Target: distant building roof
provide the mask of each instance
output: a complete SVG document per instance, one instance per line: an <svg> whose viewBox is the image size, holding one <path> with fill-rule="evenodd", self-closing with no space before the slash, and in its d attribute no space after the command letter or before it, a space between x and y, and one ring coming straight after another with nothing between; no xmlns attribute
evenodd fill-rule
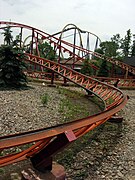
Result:
<svg viewBox="0 0 135 180"><path fill-rule="evenodd" d="M127 58L123 59L123 62L131 66L134 66L135 68L135 57L125 57Z"/></svg>
<svg viewBox="0 0 135 180"><path fill-rule="evenodd" d="M61 60L61 64L65 64L66 62L67 65L71 65L77 60L73 59L67 59L65 60ZM80 60L79 60L74 64L82 66L83 64L84 63Z"/></svg>
<svg viewBox="0 0 135 180"><path fill-rule="evenodd" d="M65 64L66 62L67 65L71 65L74 64L75 61L75 65L78 66L83 66L84 62L85 61L79 60L78 61L75 59L65 59L60 61L61 64ZM96 60L92 59L91 58L90 63L96 62Z"/></svg>

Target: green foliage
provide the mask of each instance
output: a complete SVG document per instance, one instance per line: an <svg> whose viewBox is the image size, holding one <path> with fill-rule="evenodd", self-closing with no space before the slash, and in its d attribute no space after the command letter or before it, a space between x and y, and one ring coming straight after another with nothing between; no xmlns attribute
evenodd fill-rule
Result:
<svg viewBox="0 0 135 180"><path fill-rule="evenodd" d="M76 117L81 118L85 117L89 115L89 110L88 106L87 101L84 96L85 95L81 93L76 91L72 91L67 89L61 88L58 89L59 94L64 95L65 95L65 98L62 98L59 106L59 112L63 117L62 123L67 122L69 122L71 120L76 119ZM85 103L80 103L81 100L81 102L85 101ZM89 101L88 102L89 104Z"/></svg>
<svg viewBox="0 0 135 180"><path fill-rule="evenodd" d="M111 96L107 101L106 103L110 105L111 104L115 101L114 100Z"/></svg>
<svg viewBox="0 0 135 180"><path fill-rule="evenodd" d="M0 47L0 85L2 86L19 87L27 82L26 76L23 72L23 71L26 67L26 64L22 61L25 57L24 53L20 50L11 46L8 46L4 45Z"/></svg>
<svg viewBox="0 0 135 180"><path fill-rule="evenodd" d="M45 42L44 43L40 43L38 46L39 52L41 57L44 58L48 59L49 60L56 61L56 55L54 50L53 49L53 48L49 43ZM43 70L46 72L50 73L53 71L46 69Z"/></svg>
<svg viewBox="0 0 135 180"><path fill-rule="evenodd" d="M131 56L135 57L135 36L134 34L134 38L132 47L131 52Z"/></svg>
<svg viewBox="0 0 135 180"><path fill-rule="evenodd" d="M11 32L11 27L7 26L4 30L4 32L2 33L4 36L4 44L6 45L10 45L13 39L13 36L11 35L12 31Z"/></svg>
<svg viewBox="0 0 135 180"><path fill-rule="evenodd" d="M111 36L111 41L116 43L119 49L121 45L121 39L120 34L116 34L115 36L114 34L112 38Z"/></svg>
<svg viewBox="0 0 135 180"><path fill-rule="evenodd" d="M122 37L121 39L120 34L113 35L113 36L110 41L106 41L101 43L100 46L100 48L96 49L95 53L96 52L99 53L108 57L114 58L114 62L115 60L116 59L121 60L125 57L131 56L135 56L135 39L132 43L132 35L130 29L127 32L127 33L123 39ZM103 76L108 77L109 75L109 73L112 67L112 65L104 60L99 59L101 58L94 57L95 61L96 60L98 61L95 63L100 69L98 73L98 76ZM116 65L114 71L115 72L119 72L119 69Z"/></svg>
<svg viewBox="0 0 135 180"><path fill-rule="evenodd" d="M19 34L19 36L18 34L12 44L13 47L19 47L20 46L21 38L21 34Z"/></svg>
<svg viewBox="0 0 135 180"><path fill-rule="evenodd" d="M98 76L105 77L109 77L109 68L107 64L107 61L103 60L99 71L98 74Z"/></svg>
<svg viewBox="0 0 135 180"><path fill-rule="evenodd" d="M3 173L4 171L1 167L0 169L0 173Z"/></svg>
<svg viewBox="0 0 135 180"><path fill-rule="evenodd" d="M123 55L121 49L121 45L122 41L120 35L121 34L115 34L117 35L113 35L112 39L111 37L111 43L112 41L115 45L115 47L112 46L112 49L113 47L116 51L117 52L113 54L112 58L117 58L115 59L122 60L123 59Z"/></svg>
<svg viewBox="0 0 135 180"><path fill-rule="evenodd" d="M131 31L130 28L127 32L126 37L125 35L124 39L120 40L122 41L121 46L123 54L124 57L128 57L130 54L131 44L131 40L132 34L131 36Z"/></svg>
<svg viewBox="0 0 135 180"><path fill-rule="evenodd" d="M107 41L103 42L100 44L100 48L96 50L96 52L100 52L99 53L104 55L108 57L119 59L121 59L121 55L120 46L121 46L120 44L121 42L119 38L118 40L119 35L117 33L117 35L112 37L111 40L112 41Z"/></svg>
<svg viewBox="0 0 135 180"><path fill-rule="evenodd" d="M129 29L126 34L124 38L122 38L121 39L120 34L113 35L113 37L111 37L110 41L106 41L101 43L100 46L101 47L96 50L96 52L97 52L106 56L114 58L121 60L125 57L132 56L134 56L135 52L135 40L132 41L132 34L130 29ZM95 58L93 59L97 59L99 58ZM134 35L133 36L134 38Z"/></svg>
<svg viewBox="0 0 135 180"><path fill-rule="evenodd" d="M25 63L23 62L24 58L26 58L24 54L22 49L21 49L17 46L18 45L14 46L15 42L13 40L11 33L12 32L9 27L8 27L4 29L4 33L3 33L5 37L5 45L1 45L0 48L0 85L3 87L15 87L17 88L23 86L21 85L26 85L27 80L26 77L26 76L23 71L27 67Z"/></svg>
<svg viewBox="0 0 135 180"><path fill-rule="evenodd" d="M43 106L47 105L49 98L48 94L46 93L41 96L41 101L43 105Z"/></svg>
<svg viewBox="0 0 135 180"><path fill-rule="evenodd" d="M119 43L120 39L119 41L119 36L118 34L112 38L110 39L113 41L107 41L103 42L100 44L100 48L96 49L96 52L106 56L108 57L120 59L121 56L119 51L120 41ZM93 58L98 61L94 64L96 65L100 68L97 75L100 76L105 77L109 77L109 72L111 68L111 64L106 61L107 60L102 60L99 58Z"/></svg>
<svg viewBox="0 0 135 180"><path fill-rule="evenodd" d="M38 46L40 54L41 57L51 60L55 60L55 52L52 47L51 45L46 42L44 43L38 45Z"/></svg>
<svg viewBox="0 0 135 180"><path fill-rule="evenodd" d="M113 57L117 57L118 53L117 52L118 48L118 44L112 41L113 42L109 41L104 41L106 42L102 42L100 45L102 51L105 56Z"/></svg>
<svg viewBox="0 0 135 180"><path fill-rule="evenodd" d="M89 59L85 59L84 64L83 62L83 67L81 69L81 73L89 76L93 75L93 70L91 66L90 65Z"/></svg>
<svg viewBox="0 0 135 180"><path fill-rule="evenodd" d="M93 64L100 68L100 67L102 63L102 59L99 58L95 56L94 55L92 59L97 61L93 62ZM101 48L98 48L94 51L96 52L103 55L103 52Z"/></svg>

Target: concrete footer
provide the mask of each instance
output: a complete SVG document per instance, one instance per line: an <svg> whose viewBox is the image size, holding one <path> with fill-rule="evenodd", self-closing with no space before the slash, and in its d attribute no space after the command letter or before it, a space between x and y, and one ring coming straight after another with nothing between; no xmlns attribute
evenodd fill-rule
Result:
<svg viewBox="0 0 135 180"><path fill-rule="evenodd" d="M21 173L22 175L22 180L64 180L66 179L66 175L65 170L63 166L58 164L54 162L53 161L52 170L50 171L46 171L46 173L42 173L38 171L31 167L23 170Z"/></svg>

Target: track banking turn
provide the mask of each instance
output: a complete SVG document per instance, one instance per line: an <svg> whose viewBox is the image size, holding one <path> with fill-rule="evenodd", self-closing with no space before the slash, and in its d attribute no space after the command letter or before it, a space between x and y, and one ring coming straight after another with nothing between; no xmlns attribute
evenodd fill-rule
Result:
<svg viewBox="0 0 135 180"><path fill-rule="evenodd" d="M123 108L127 102L128 96L123 94L121 90L113 86L101 81L91 77L87 76L76 71L71 68L73 67L67 67L65 62L64 66L60 63L62 58L65 56L68 62L68 57L74 58L74 64L78 61L84 61L83 55L92 55L105 60L127 70L131 73L135 74L135 68L129 66L111 58L104 56L89 50L83 48L62 40L37 29L29 26L17 23L0 21L0 30L6 27L6 24L14 29L20 33L21 40L20 47L24 46L28 48L30 52L25 52L26 56L26 59L24 59L28 64L36 68L31 73L26 72L27 76L29 73L31 77L34 77L36 73L38 74L40 68L40 72L44 72L45 69L48 69L71 82L84 89L89 94L93 94L99 98L104 104L104 108L102 112L97 114L80 119L70 122L47 128L45 126L44 128L26 132L22 133L12 134L0 137L0 151L14 147L26 144L32 143L31 147L28 148L17 153L10 153L7 155L0 157L0 167L16 162L30 158L34 167L39 170L43 172L43 167L47 166L48 159L50 159L58 152L75 140L105 122L113 116ZM57 54L58 56L57 62L40 57L40 53L38 48L38 44L42 41L46 41L49 42ZM28 36L27 43L25 41ZM81 56L78 54L84 54Z"/></svg>

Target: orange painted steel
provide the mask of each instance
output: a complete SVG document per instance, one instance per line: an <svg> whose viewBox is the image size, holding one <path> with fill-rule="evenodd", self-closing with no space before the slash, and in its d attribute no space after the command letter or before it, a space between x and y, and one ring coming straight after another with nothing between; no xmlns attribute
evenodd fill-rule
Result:
<svg viewBox="0 0 135 180"><path fill-rule="evenodd" d="M57 63L29 54L27 54L28 59L27 57L26 61L29 61L34 63L35 64L40 64L43 68L47 68L54 71L56 73L67 78L67 79L71 81L88 91L91 91L91 85L94 84L95 86L92 92L93 93L97 96L99 96L98 93L100 88L100 95L104 101L104 103L108 106L103 112L96 115L77 120L70 123L63 124L55 127L46 128L29 132L12 135L0 137L0 149L4 149L29 143L33 142L44 141L45 141L45 147L49 144L50 138L52 142L54 137L57 138L57 135L65 132L71 130L74 132L77 137L77 138L99 125L106 121L123 107L127 101L128 98L118 89L112 86L110 86L101 82L97 80L81 74L68 68L67 67ZM29 149L19 153L10 155L0 158L0 162L1 166L2 166L15 162L28 158L29 152L33 157L36 151L36 153L41 150L40 146L40 142L39 142ZM110 96L109 97L113 100L112 104L108 104L107 100L105 98L105 93L107 96L109 92ZM110 89L114 93L110 94ZM101 91L102 88L102 93Z"/></svg>
<svg viewBox="0 0 135 180"><path fill-rule="evenodd" d="M115 82L116 84L118 80L118 82L117 86L120 87L135 87L135 78L134 77L132 78L127 78L129 79L123 78L119 78L121 77L114 78L100 77L94 77L100 81L113 85L115 85Z"/></svg>
<svg viewBox="0 0 135 180"><path fill-rule="evenodd" d="M85 54L89 55L94 56L107 61L117 66L118 66L126 71L127 71L135 75L135 68L124 63L115 59L105 56L100 54L83 48L79 46L76 46L70 43L57 38L56 37L37 29L30 26L25 25L17 23L11 22L0 21L0 25L2 26L0 29L6 27L3 25L7 25L12 27L13 28L20 28L22 33L22 29L25 29L30 30L31 40L32 44L30 45L29 43L29 45L31 49L31 53L38 54L36 55L40 56L40 53L38 48L38 44L39 44L41 40L47 40L54 48L54 49L58 55L58 63L60 59L64 57L62 56L66 53L68 56L67 60L65 64L70 61L71 57L74 58L74 61L72 65L73 65L79 61L81 61L81 62L85 60L84 58L79 56L78 53L78 52L81 54ZM75 48L76 51L75 52L71 51ZM34 47L35 46L36 46L35 51L33 51Z"/></svg>
<svg viewBox="0 0 135 180"><path fill-rule="evenodd" d="M96 96L100 98L104 104L104 110L100 113L80 119L67 123L58 125L52 127L39 129L22 133L14 134L0 137L0 151L14 147L31 143L35 143L29 148L18 153L12 153L5 156L0 157L0 167L28 158L32 158L36 156L42 152L47 152L49 147L55 148L49 152L48 157L46 153L44 159L52 156L70 143L70 138L65 136L66 134L70 133L75 136L71 141L76 139L103 123L109 119L124 107L129 97L125 95L119 89L113 86L107 84L96 79L86 76L71 69L59 63L48 60L40 57L39 52L37 57L34 53L31 48L31 54L26 53L26 57L25 61L39 67L43 70L48 69L79 86L88 92L92 93ZM45 38L49 40L56 46L58 50L63 51L68 50L69 53L72 53L65 47L61 45L62 43L69 47L73 47L73 45L63 41L59 42L59 40L50 36L47 34L34 28L27 26L15 23L0 22L0 24L9 24L16 27L27 28L32 30L32 34L36 33L35 37L40 36L44 39ZM64 144L58 144L58 142L62 137L67 138L67 142ZM91 51L75 46L75 48L84 52L91 53ZM81 59L77 55L73 54L78 58ZM135 70L131 70L133 74ZM57 143L57 147L53 146ZM37 46L37 41L35 43ZM109 58L106 59L109 60ZM93 56L93 51L92 54ZM130 67L129 70L130 72Z"/></svg>
<svg viewBox="0 0 135 180"><path fill-rule="evenodd" d="M98 79L98 80L111 85L115 85L115 83L119 80L117 87L135 87L135 80L134 78L130 79L132 78L125 79L127 78L116 78L100 77L96 77L98 76L92 78ZM41 71L33 71L28 70L28 71L24 73L29 77L36 79L50 80L49 81L51 80L51 74L53 73L49 73ZM56 81L58 81L62 82L63 80L64 79L60 77L62 76L57 76L57 74L54 74L54 81L58 82Z"/></svg>

